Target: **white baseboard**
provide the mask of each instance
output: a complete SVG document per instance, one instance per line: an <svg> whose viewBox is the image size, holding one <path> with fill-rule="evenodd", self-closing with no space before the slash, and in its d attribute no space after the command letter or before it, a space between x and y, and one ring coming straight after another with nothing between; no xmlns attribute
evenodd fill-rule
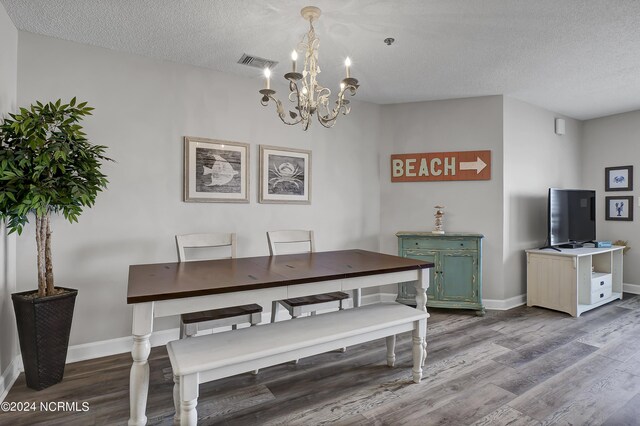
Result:
<svg viewBox="0 0 640 426"><path fill-rule="evenodd" d="M0 377L0 402L3 402L12 386L15 382L19 375L22 369L22 363L21 356L17 355L5 370Z"/></svg>
<svg viewBox="0 0 640 426"><path fill-rule="evenodd" d="M640 294L640 285L634 284L624 283L623 286L623 292L634 294Z"/></svg>
<svg viewBox="0 0 640 426"><path fill-rule="evenodd" d="M526 304L526 294L522 294L508 299L503 300L489 299L483 299L482 301L485 309L492 310L507 310Z"/></svg>
<svg viewBox="0 0 640 426"><path fill-rule="evenodd" d="M526 304L526 293L505 300L483 299L483 304L486 309L495 310L506 310L510 309ZM623 283L623 292L633 294L640 294L640 285L635 284Z"/></svg>
<svg viewBox="0 0 640 426"><path fill-rule="evenodd" d="M365 295L361 297L361 301L362 305L366 305L371 304L383 302L394 302L397 297L397 293L376 293L374 294Z"/></svg>
<svg viewBox="0 0 640 426"><path fill-rule="evenodd" d="M133 345L133 340L132 336L118 338L71 346L68 350L66 362L70 363L112 355L130 352ZM153 332L150 338L151 347L165 345L170 341L179 339L179 328Z"/></svg>
<svg viewBox="0 0 640 426"><path fill-rule="evenodd" d="M522 294L505 300L483 299L483 304L485 309L496 310L507 310L526 304L526 294ZM397 294L393 293L379 293L368 295L362 297L362 305L381 302L392 302L396 300ZM640 294L640 286L636 286L638 290L638 294Z"/></svg>
<svg viewBox="0 0 640 426"><path fill-rule="evenodd" d="M496 310L507 310L526 304L526 294L522 294L505 300L483 299L483 304L485 309ZM362 297L362 305L373 303L382 302L391 302L396 300L397 294L393 293L378 293L365 296ZM640 294L640 286L637 286L638 290L638 294Z"/></svg>

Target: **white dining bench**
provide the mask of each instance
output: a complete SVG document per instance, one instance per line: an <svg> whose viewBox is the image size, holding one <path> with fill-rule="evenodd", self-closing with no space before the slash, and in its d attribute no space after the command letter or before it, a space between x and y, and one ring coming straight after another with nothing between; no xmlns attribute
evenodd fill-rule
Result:
<svg viewBox="0 0 640 426"><path fill-rule="evenodd" d="M422 369L426 356L426 344L424 340L428 313L399 303L381 303L345 310L280 322L168 342L167 347L175 382L174 387L175 421L183 426L195 426L197 422L197 400L199 393L199 384L275 365L386 337L387 364L392 367L395 362L395 334L412 331L412 348L413 359L412 378L415 383L419 383L422 376Z"/></svg>

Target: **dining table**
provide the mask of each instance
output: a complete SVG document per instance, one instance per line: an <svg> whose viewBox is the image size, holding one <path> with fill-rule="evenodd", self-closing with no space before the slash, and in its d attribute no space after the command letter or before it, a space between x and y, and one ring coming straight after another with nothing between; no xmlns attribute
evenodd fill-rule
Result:
<svg viewBox="0 0 640 426"><path fill-rule="evenodd" d="M127 301L133 308L132 331L133 339L132 356L133 360L130 375L130 412L129 425L146 425L146 406L149 388L149 366L148 359L151 349L150 338L153 331L154 318L171 316L192 312L236 306L259 301L272 301L337 291L348 291L404 282L413 282L416 289L416 308L426 311L426 290L429 285L429 274L427 268L434 267L433 263L358 249L319 252L184 262L179 262L133 265L129 266Z"/></svg>

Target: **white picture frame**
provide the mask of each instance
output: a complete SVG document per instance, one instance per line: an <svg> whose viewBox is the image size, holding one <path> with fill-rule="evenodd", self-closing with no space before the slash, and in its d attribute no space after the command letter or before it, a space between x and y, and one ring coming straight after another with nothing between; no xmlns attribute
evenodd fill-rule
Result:
<svg viewBox="0 0 640 426"><path fill-rule="evenodd" d="M259 176L259 203L311 204L311 151L307 150L260 145Z"/></svg>
<svg viewBox="0 0 640 426"><path fill-rule="evenodd" d="M188 202L212 202L249 203L249 144L187 136L184 140L184 182L183 201Z"/></svg>

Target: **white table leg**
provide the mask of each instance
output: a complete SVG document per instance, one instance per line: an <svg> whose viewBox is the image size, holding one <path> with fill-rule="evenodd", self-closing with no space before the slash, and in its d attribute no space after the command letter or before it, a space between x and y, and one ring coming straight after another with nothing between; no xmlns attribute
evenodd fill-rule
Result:
<svg viewBox="0 0 640 426"><path fill-rule="evenodd" d="M422 311L427 312L426 304L427 300L426 290L428 289L429 285L429 269L421 269L419 272L419 276L417 281L414 284L416 291L416 308ZM426 328L426 324L425 323L424 331L422 335L423 354L422 365L424 365L426 361L427 351Z"/></svg>
<svg viewBox="0 0 640 426"><path fill-rule="evenodd" d="M133 361L130 374L130 418L128 422L128 426L142 426L146 424L147 420L145 413L148 393L149 381L149 370L148 359L150 352L150 338L152 330L153 318L153 302L134 305L133 320L133 342L132 355Z"/></svg>
<svg viewBox="0 0 640 426"><path fill-rule="evenodd" d="M423 345L424 341L424 336L426 332L426 320L421 320L415 322L413 333L412 331L413 354L413 366L412 370L413 376L413 381L416 383L420 383L422 376L422 366L424 362L424 349Z"/></svg>
<svg viewBox="0 0 640 426"><path fill-rule="evenodd" d="M130 413L129 426L141 426L146 424L147 420L145 413L148 392L149 376L149 371L148 358L150 351L150 341L149 343L150 334L140 336L133 336L134 342L132 352L133 363L131 368L130 377Z"/></svg>
<svg viewBox="0 0 640 426"><path fill-rule="evenodd" d="M395 363L396 356L395 355L395 351L396 337L397 336L394 335L386 337L387 360L387 364L389 367L393 367Z"/></svg>

